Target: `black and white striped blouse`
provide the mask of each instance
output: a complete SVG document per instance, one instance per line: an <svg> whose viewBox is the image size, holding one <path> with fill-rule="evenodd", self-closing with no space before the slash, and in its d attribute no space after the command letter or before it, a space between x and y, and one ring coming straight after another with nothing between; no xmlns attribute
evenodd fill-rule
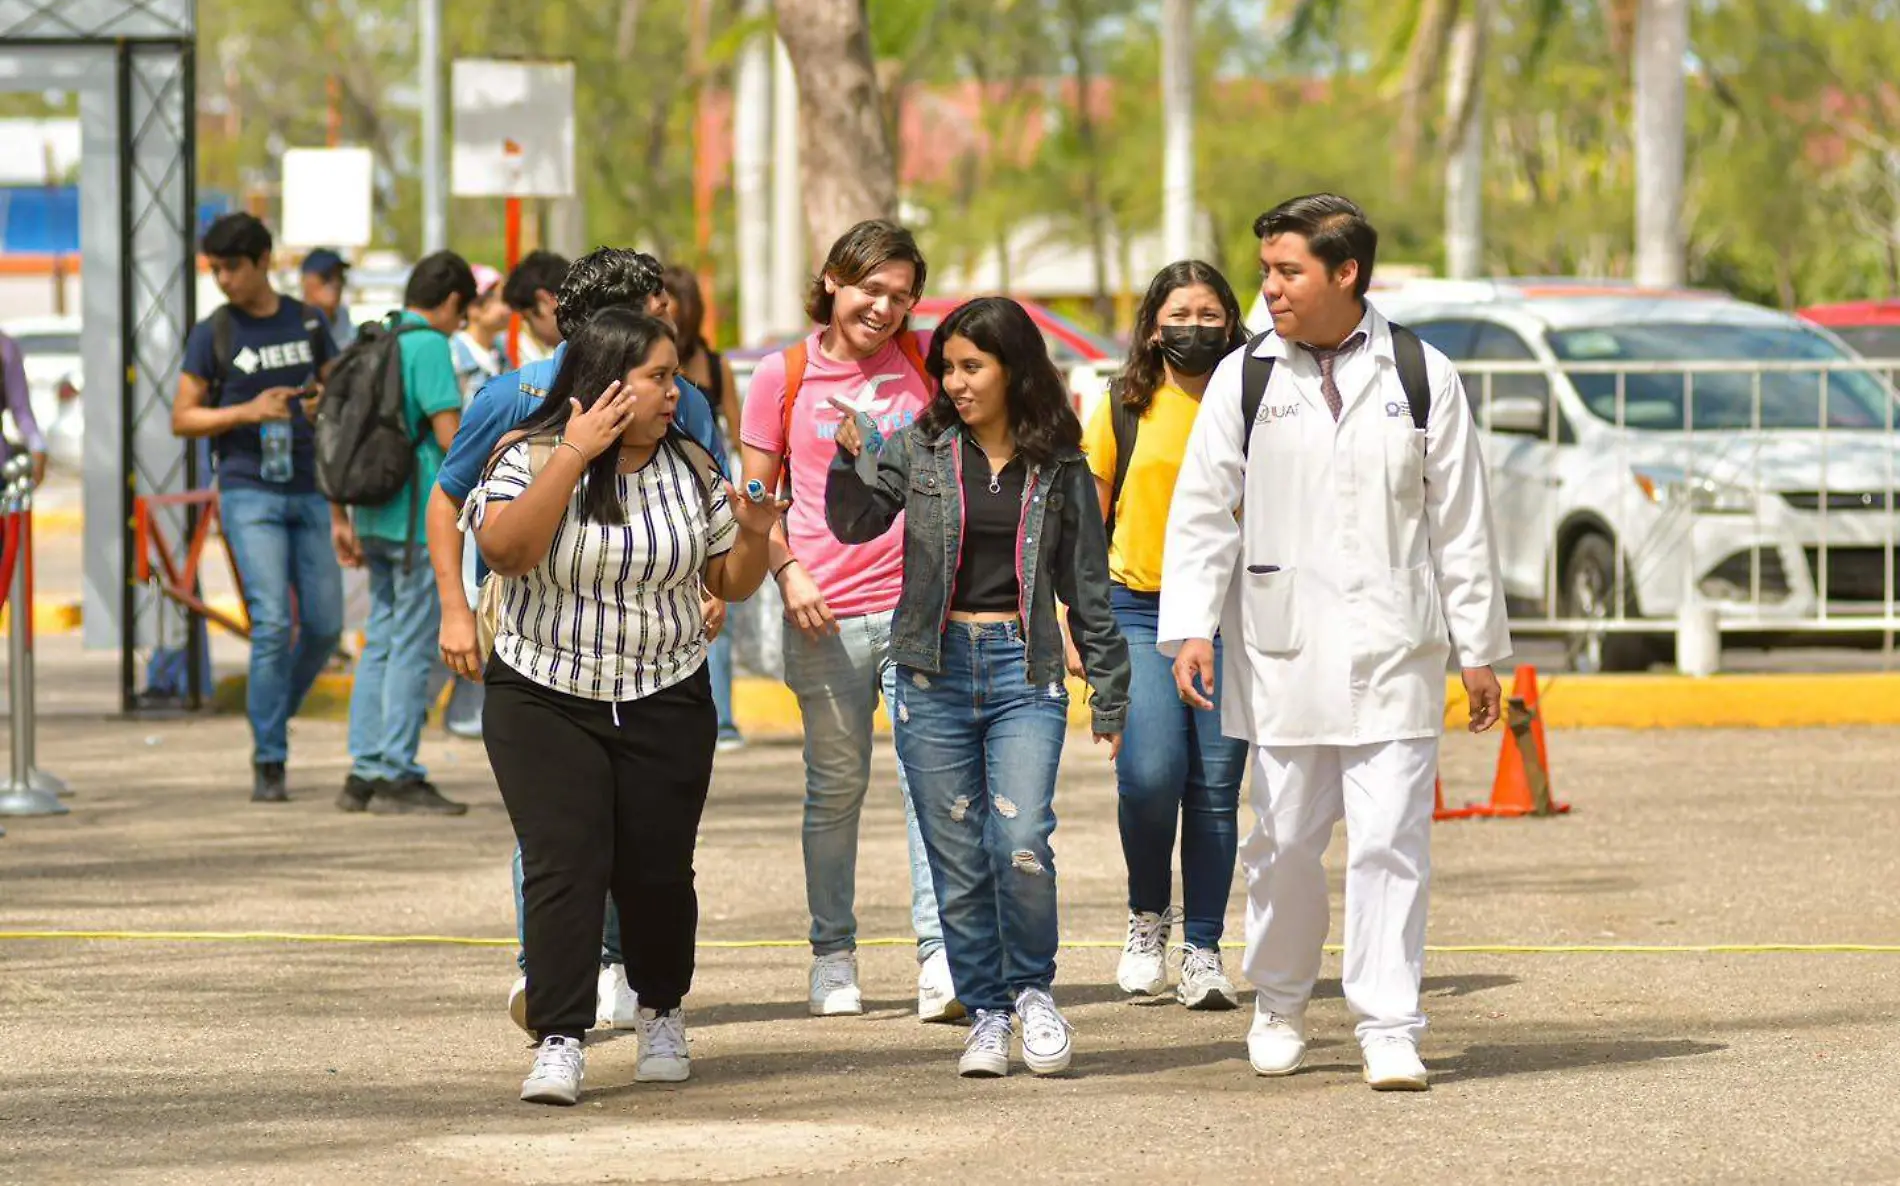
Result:
<svg viewBox="0 0 1900 1186"><path fill-rule="evenodd" d="M618 476L619 493L629 521L623 525L586 523L580 513L581 482L559 523L546 560L523 576L506 581L494 652L513 669L542 686L587 699L622 702L645 697L690 677L703 663L708 649L701 607L702 573L709 558L731 551L738 531L724 485L710 456L692 442L672 434L638 472ZM471 500L478 526L487 504L511 501L525 491L531 480L528 445L524 441L505 450Z"/></svg>

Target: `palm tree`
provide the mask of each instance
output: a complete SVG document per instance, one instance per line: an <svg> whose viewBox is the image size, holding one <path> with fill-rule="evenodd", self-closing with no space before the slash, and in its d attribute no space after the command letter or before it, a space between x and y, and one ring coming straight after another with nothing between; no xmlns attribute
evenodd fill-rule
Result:
<svg viewBox="0 0 1900 1186"><path fill-rule="evenodd" d="M857 221L894 215L896 208L895 162L872 56L866 0L777 0L778 29L797 77L804 204L811 258L823 260L833 241Z"/></svg>

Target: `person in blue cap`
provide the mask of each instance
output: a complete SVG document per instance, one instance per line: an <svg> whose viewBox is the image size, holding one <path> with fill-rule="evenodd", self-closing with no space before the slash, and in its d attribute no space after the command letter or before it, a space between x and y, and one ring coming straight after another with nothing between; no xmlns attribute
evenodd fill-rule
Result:
<svg viewBox="0 0 1900 1186"><path fill-rule="evenodd" d="M356 331L344 300L344 290L349 265L336 250L317 247L306 255L299 271L303 302L320 309L328 320L333 346L338 353L354 340Z"/></svg>

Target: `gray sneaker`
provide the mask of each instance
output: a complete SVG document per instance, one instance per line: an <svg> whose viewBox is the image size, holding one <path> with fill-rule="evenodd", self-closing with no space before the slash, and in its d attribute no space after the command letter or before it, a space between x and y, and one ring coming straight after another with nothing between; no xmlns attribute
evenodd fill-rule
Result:
<svg viewBox="0 0 1900 1186"><path fill-rule="evenodd" d="M546 1038L537 1048L535 1061L530 1074L523 1083L520 1095L521 1101L560 1105L573 1105L578 1101L584 1076L584 1051L580 1041L556 1035Z"/></svg>
<svg viewBox="0 0 1900 1186"><path fill-rule="evenodd" d="M285 764L281 762L254 762L254 787L251 801L257 803L280 803L289 801L286 783Z"/></svg>

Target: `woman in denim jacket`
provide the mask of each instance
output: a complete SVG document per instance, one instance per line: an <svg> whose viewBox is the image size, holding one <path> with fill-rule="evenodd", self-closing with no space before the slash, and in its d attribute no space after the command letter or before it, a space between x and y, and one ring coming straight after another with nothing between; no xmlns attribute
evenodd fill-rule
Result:
<svg viewBox="0 0 1900 1186"><path fill-rule="evenodd" d="M879 537L905 515L904 589L893 626L893 657L898 665L895 737L931 866L955 990L974 1018L958 1070L967 1077L998 1077L1008 1072L1014 1015L1022 1017L1024 1062L1037 1074L1055 1074L1070 1065L1072 1029L1051 998L1058 941L1053 796L1068 716L1063 639L1055 608L1062 601L1091 687L1094 737L1118 755L1130 680L1129 652L1110 611L1106 537L1095 485L1080 448L1080 426L1039 331L1020 305L1003 298L980 298L955 309L934 334L926 366L941 388L922 418L881 446L856 410L836 401L845 417L827 484L827 523L841 542L860 543Z"/></svg>

